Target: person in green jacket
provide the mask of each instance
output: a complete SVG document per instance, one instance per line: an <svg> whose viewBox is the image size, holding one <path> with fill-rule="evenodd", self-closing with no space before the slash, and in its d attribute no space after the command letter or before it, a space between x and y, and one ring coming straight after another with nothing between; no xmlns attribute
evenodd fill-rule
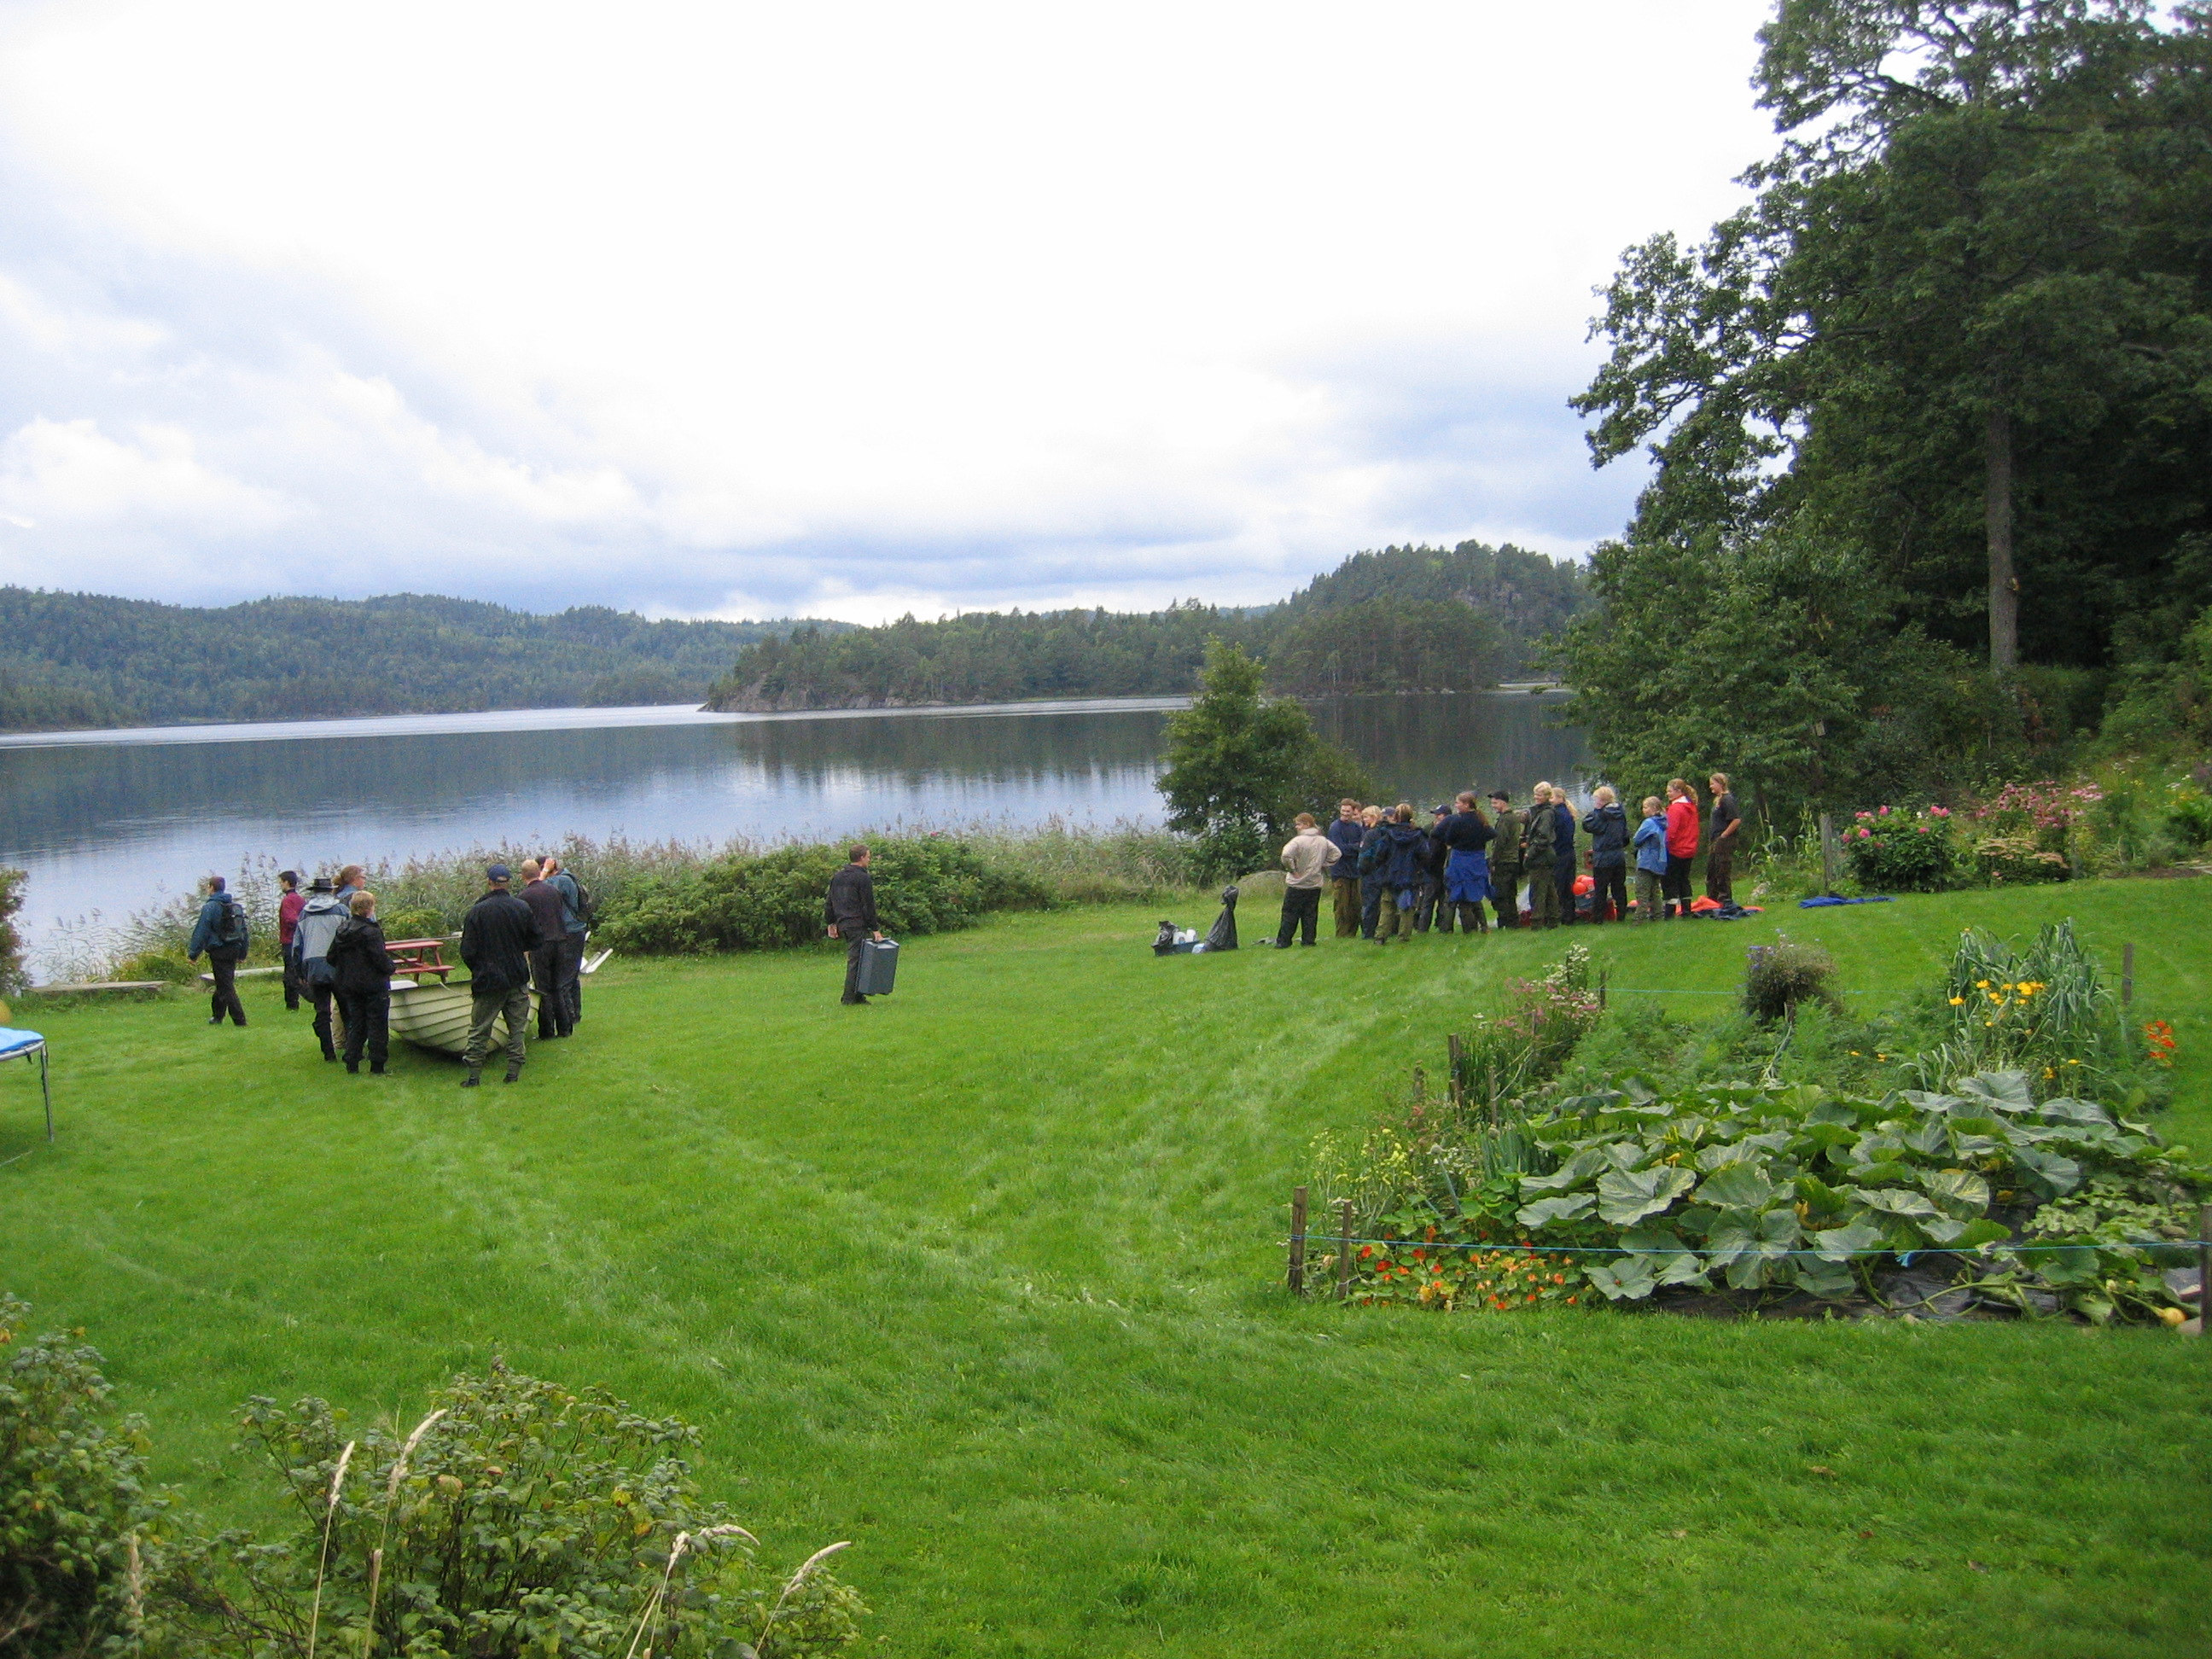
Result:
<svg viewBox="0 0 2212 1659"><path fill-rule="evenodd" d="M1554 874L1557 819L1555 806L1558 797L1549 782L1539 782L1534 787L1522 842L1525 867L1534 875L1529 887L1534 927L1554 928L1560 925L1560 901Z"/></svg>
<svg viewBox="0 0 2212 1659"><path fill-rule="evenodd" d="M1500 928L1516 928L1520 923L1518 893L1525 866L1522 845L1527 826L1526 817L1512 806L1510 794L1502 789L1492 792L1492 822L1495 835L1489 858L1493 903Z"/></svg>

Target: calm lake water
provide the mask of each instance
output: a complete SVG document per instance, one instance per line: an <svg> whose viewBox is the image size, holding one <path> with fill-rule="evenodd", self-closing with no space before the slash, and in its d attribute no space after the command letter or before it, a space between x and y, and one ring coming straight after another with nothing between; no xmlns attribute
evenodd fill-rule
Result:
<svg viewBox="0 0 2212 1659"><path fill-rule="evenodd" d="M30 874L22 921L36 972L51 978L76 937L187 890L206 872L235 872L264 857L308 871L477 845L552 840L566 834L706 842L834 838L889 826L938 827L995 822L1159 820L1162 805L1153 787L1165 716L1182 699L1136 699L969 708L779 715L702 715L689 707L554 710L0 737L0 863ZM1586 759L1579 734L1555 726L1556 698L1504 694L1331 700L1313 705L1317 725L1367 763L1385 795L1429 805L1464 787L1522 788L1540 777L1573 780Z"/></svg>

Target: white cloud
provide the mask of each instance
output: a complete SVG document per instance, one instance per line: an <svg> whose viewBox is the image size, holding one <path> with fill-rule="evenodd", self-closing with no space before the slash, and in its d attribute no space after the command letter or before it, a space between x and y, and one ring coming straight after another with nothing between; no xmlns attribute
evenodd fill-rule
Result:
<svg viewBox="0 0 2212 1659"><path fill-rule="evenodd" d="M187 9L128 0L27 11L0 39L0 164L21 180L22 223L0 239L0 427L114 434L185 502L179 459L207 472L198 510L132 511L164 556L121 558L100 516L9 505L108 584L167 597L419 586L506 596L520 563L544 601L597 599L667 611L948 608L1018 601L1273 598L1360 545L1479 535L1566 551L1617 527L1636 481L1589 474L1565 399L1589 374L1583 322L1620 246L1662 228L1697 228L1734 202L1726 178L1767 143L1745 86L1760 0L1594 0L1553 9L1429 0L1357 10L1319 3L840 7L395 3L367 14L253 3ZM215 510L222 487L284 516Z"/></svg>
<svg viewBox="0 0 2212 1659"><path fill-rule="evenodd" d="M172 426L140 427L131 443L109 437L90 419L59 422L33 419L0 442L0 504L20 526L27 520L102 526L136 522L183 533L257 532L291 520L296 510L272 494L212 471L198 461L191 434Z"/></svg>

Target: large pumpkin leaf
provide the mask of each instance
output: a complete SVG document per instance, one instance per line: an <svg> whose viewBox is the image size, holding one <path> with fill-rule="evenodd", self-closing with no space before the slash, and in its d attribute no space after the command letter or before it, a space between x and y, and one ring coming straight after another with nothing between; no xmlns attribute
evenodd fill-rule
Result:
<svg viewBox="0 0 2212 1659"><path fill-rule="evenodd" d="M1690 1188L1695 1178L1691 1170L1664 1164L1641 1170L1613 1170L1601 1176L1598 1185L1598 1212L1602 1219L1624 1227L1665 1209Z"/></svg>
<svg viewBox="0 0 2212 1659"><path fill-rule="evenodd" d="M2009 1113L2033 1112L2034 1103L2027 1073L2017 1070L1979 1073L1960 1080L1954 1085L1959 1094L1996 1110Z"/></svg>
<svg viewBox="0 0 2212 1659"><path fill-rule="evenodd" d="M1626 1250L1635 1252L1650 1265L1658 1285L1695 1284L1704 1280L1705 1269L1700 1256L1686 1248L1680 1238L1670 1229L1628 1229L1620 1235L1620 1245Z"/></svg>
<svg viewBox="0 0 2212 1659"><path fill-rule="evenodd" d="M1919 1171L1920 1186L1938 1206L1951 1215L1962 1219L1980 1215L1989 1206L1990 1193L1988 1184L1978 1174L1961 1170L1947 1169Z"/></svg>
<svg viewBox="0 0 2212 1659"><path fill-rule="evenodd" d="M1913 1220L1937 1218L1940 1212L1929 1200L1919 1193L1899 1188L1862 1188L1858 1196L1869 1207L1889 1214Z"/></svg>
<svg viewBox="0 0 2212 1659"><path fill-rule="evenodd" d="M2112 1121L2103 1108L2092 1102L2062 1097L2045 1101L2039 1110L2047 1118L2066 1119L2088 1123L2109 1124Z"/></svg>
<svg viewBox="0 0 2212 1659"><path fill-rule="evenodd" d="M1523 1195L1538 1192L1562 1190L1577 1184L1611 1165L1603 1147L1590 1146L1577 1151L1555 1171L1544 1176L1523 1176L1519 1182Z"/></svg>
<svg viewBox="0 0 2212 1659"><path fill-rule="evenodd" d="M1636 1255L1614 1257L1611 1262L1587 1262L1584 1271L1590 1282L1610 1299L1641 1299L1649 1296L1658 1282L1647 1260Z"/></svg>
<svg viewBox="0 0 2212 1659"><path fill-rule="evenodd" d="M1791 1258L1789 1272L1791 1281L1809 1294L1826 1299L1841 1299L1853 1294L1857 1284L1847 1265L1801 1255Z"/></svg>
<svg viewBox="0 0 2212 1659"><path fill-rule="evenodd" d="M1553 1222L1576 1220L1588 1215L1596 1200L1595 1194L1587 1192L1541 1200L1520 1207L1516 1212L1516 1218L1523 1227L1540 1229Z"/></svg>
<svg viewBox="0 0 2212 1659"><path fill-rule="evenodd" d="M1764 1210L1781 1196L1782 1189L1768 1178L1763 1164L1730 1164L1706 1177L1696 1191L1697 1202L1729 1209Z"/></svg>
<svg viewBox="0 0 2212 1659"><path fill-rule="evenodd" d="M1824 1261L1839 1262L1847 1261L1858 1254L1874 1249L1882 1243L1882 1236L1879 1230L1863 1220L1846 1226L1820 1231L1813 1236L1817 1253Z"/></svg>

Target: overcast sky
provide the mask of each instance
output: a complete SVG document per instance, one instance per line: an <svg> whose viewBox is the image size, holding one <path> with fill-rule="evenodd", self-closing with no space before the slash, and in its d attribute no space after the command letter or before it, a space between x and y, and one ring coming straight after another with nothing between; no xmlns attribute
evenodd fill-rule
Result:
<svg viewBox="0 0 2212 1659"><path fill-rule="evenodd" d="M589 601L679 615L883 617L989 607L1274 599L1360 547L1478 537L1567 554L1619 528L1641 478L1632 465L1591 472L1567 398L1588 380L1592 295L1625 246L1664 228L1694 234L1740 200L1730 178L1772 143L1747 84L1765 5L1748 0L1054 4L679 3L106 4L0 5L0 581L206 603L280 593L452 592L547 609Z"/></svg>

